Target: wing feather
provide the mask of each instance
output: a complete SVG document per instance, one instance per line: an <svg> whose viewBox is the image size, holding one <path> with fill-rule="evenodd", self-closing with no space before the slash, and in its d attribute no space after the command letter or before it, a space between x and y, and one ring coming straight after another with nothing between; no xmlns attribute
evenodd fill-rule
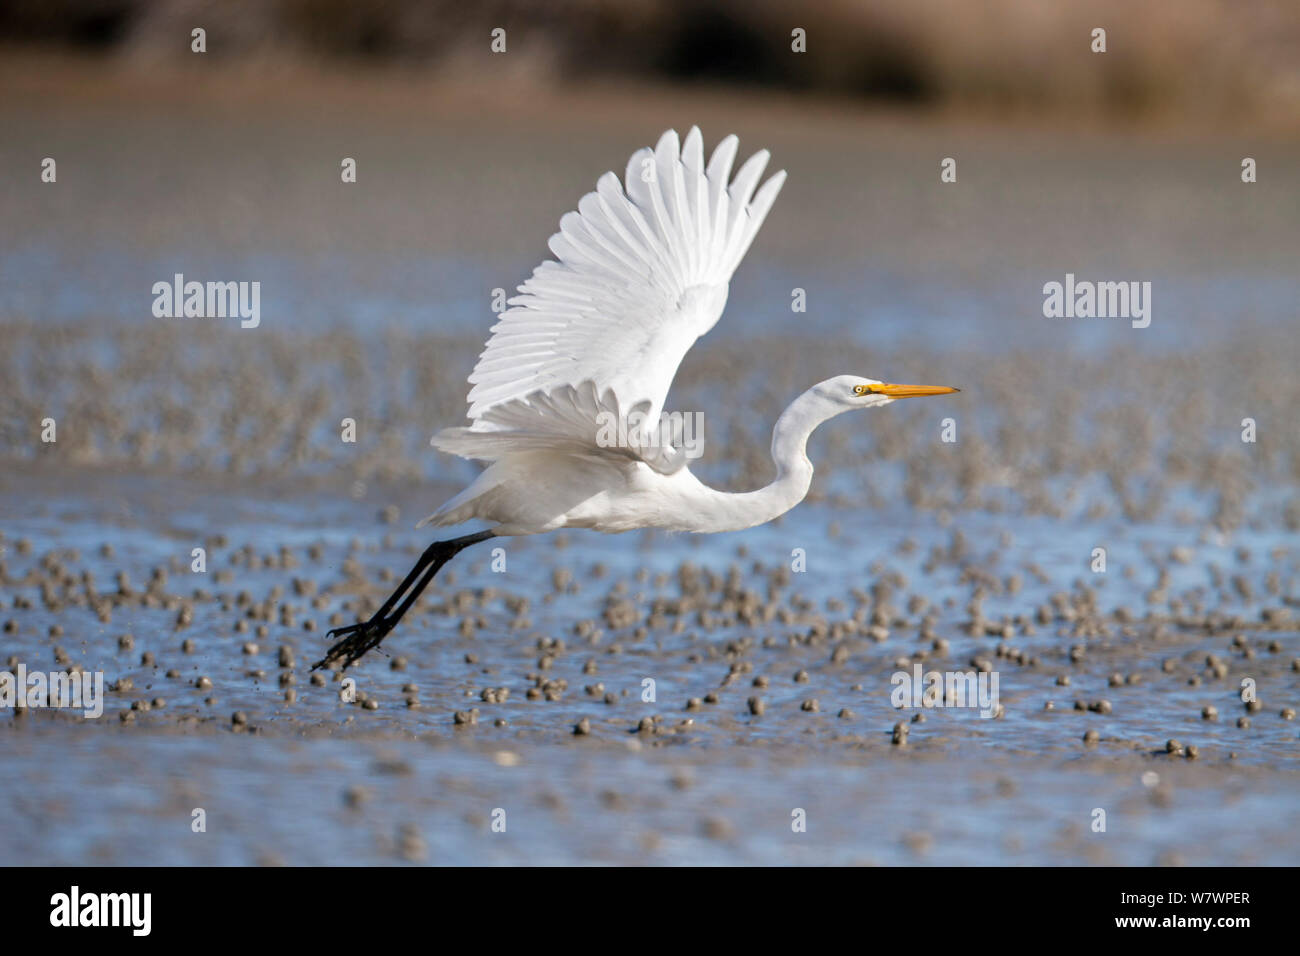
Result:
<svg viewBox="0 0 1300 956"><path fill-rule="evenodd" d="M576 448L592 441L594 417L615 410L623 416L634 408L656 422L677 368L692 343L716 324L724 307L731 277L753 240L786 177L780 171L758 187L769 157L764 149L748 159L730 179L739 141L731 135L721 141L705 164L701 133L693 127L682 141L672 129L662 135L653 150L644 147L631 155L622 181L607 172L562 220L548 244L556 259L543 262L508 301L469 380L470 427L442 431L434 444L470 457L498 457L511 448L537 447L548 439Z"/></svg>

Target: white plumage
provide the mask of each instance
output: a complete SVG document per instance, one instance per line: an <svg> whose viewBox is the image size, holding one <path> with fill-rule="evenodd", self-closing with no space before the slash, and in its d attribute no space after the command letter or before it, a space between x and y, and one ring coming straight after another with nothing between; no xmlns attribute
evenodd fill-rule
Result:
<svg viewBox="0 0 1300 956"><path fill-rule="evenodd" d="M558 259L542 263L509 302L471 376L469 426L440 430L431 441L440 450L492 463L478 479L422 522L448 526L477 518L492 523L497 534L529 534L569 526L616 532L646 526L695 531L733 530L764 522L794 506L806 493L812 472L802 448L813 427L836 413L901 397L877 392L853 393L854 386L879 386L875 380L841 376L807 393L783 415L773 439L790 434L788 453L777 458L778 480L759 492L732 496L706 487L690 474L685 455L657 428L671 382L685 353L722 316L732 275L752 243L786 178L782 170L758 187L769 157L766 149L753 154L730 179L739 141L726 136L705 166L701 133L693 127L682 143L672 129L663 134L654 150L640 149L630 157L623 184L610 172L565 216L548 244ZM603 425L631 418L649 423L643 433L630 428L632 440L617 444L599 440Z"/></svg>
<svg viewBox="0 0 1300 956"><path fill-rule="evenodd" d="M690 474L688 448L660 418L675 371L692 344L715 325L725 307L730 279L753 241L786 178L780 171L758 186L769 155L760 150L730 178L738 143L733 135L722 140L705 166L701 132L693 127L682 143L674 131L665 132L654 149L633 153L622 185L613 173L606 173L549 240L556 260L542 263L509 302L471 376L469 426L440 430L431 441L437 449L490 463L476 480L422 522L446 526L479 519L493 528L433 544L372 619L329 632L342 637L317 666L340 659L347 667L380 643L445 563L464 548L495 535L527 535L571 526L613 533L647 527L696 532L736 530L767 522L795 506L808 492L813 471L804 449L816 425L845 411L887 404L898 398L956 391L946 387L893 385L847 374L824 381L795 399L776 422L771 443L777 478L761 490L736 494L711 489Z"/></svg>
<svg viewBox="0 0 1300 956"><path fill-rule="evenodd" d="M595 382L627 407L648 400L650 418L657 417L679 363L695 340L714 326L723 311L732 274L752 242L786 177L779 171L754 193L769 156L765 150L753 155L728 184L738 142L733 135L723 140L705 168L701 133L693 127L680 147L676 131L665 132L654 150L640 149L630 158L623 186L612 172L604 175L573 212L566 214L548 244L557 260L542 263L510 301L471 377L469 418L478 422L495 406L561 387Z"/></svg>

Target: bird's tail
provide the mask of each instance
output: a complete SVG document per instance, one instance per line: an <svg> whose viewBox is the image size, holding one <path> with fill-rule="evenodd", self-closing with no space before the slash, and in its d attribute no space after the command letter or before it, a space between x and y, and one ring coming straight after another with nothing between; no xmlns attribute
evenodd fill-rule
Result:
<svg viewBox="0 0 1300 956"><path fill-rule="evenodd" d="M490 503L490 497L497 489L500 483L497 469L490 466L468 486L450 499L429 515L419 521L416 527L421 528L429 525L438 526L453 526L485 515L485 506Z"/></svg>

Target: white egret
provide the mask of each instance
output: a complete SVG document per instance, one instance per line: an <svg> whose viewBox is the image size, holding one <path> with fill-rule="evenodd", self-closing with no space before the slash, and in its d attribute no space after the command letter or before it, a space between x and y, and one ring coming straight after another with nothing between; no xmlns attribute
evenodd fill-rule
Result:
<svg viewBox="0 0 1300 956"><path fill-rule="evenodd" d="M756 189L770 154L760 150L730 176L738 144L734 135L723 139L705 165L701 133L693 127L683 142L670 129L655 146L632 154L623 182L608 172L562 221L548 244L557 259L543 262L509 302L470 378L468 426L440 430L431 441L438 449L490 463L477 479L419 524L447 526L480 519L493 529L433 543L373 618L329 633L340 638L316 666L342 660L345 668L382 641L446 562L466 547L494 536L528 535L570 527L617 533L641 527L707 533L744 529L772 520L795 506L806 496L814 472L804 448L815 427L846 411L886 406L899 398L955 392L950 387L891 384L845 374L821 382L794 400L775 423L771 447L777 477L761 490L731 494L705 486L691 473L679 431L660 420L671 381L688 348L719 321L731 279L786 179L782 170Z"/></svg>

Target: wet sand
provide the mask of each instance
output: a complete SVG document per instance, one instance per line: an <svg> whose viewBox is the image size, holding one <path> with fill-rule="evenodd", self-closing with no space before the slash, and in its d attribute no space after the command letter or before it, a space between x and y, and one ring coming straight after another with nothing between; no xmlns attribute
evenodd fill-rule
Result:
<svg viewBox="0 0 1300 956"><path fill-rule="evenodd" d="M26 162L16 143L46 142L61 158L59 191L17 188L1 249L0 658L10 668L101 671L110 690L101 719L35 709L1 712L0 861L77 863L1295 863L1300 682L1300 430L1296 430L1294 185L1243 197L1231 174L1240 146L1224 133L1025 128L778 106L784 126L748 101L657 99L619 116L614 95L553 104L550 133L512 104L399 96L368 109L289 86L252 109L248 90L197 84L187 99L105 82L92 101L65 75L66 110L5 105L17 137L0 145L4 165ZM675 409L707 409L702 478L737 491L770 480L769 429L785 403L813 382L839 372L959 385L963 393L831 422L809 446L818 473L809 500L776 524L731 536L553 534L486 545L458 557L378 654L347 674L308 671L328 644L324 632L376 608L429 539L411 526L472 477L476 467L430 451L430 432L464 416L465 379L490 324L489 290L522 280L557 219L600 174L669 122L740 131L744 147L771 146L792 182L738 278L724 323L687 358L671 399ZM1070 270L1158 280L1152 328L1043 319L1040 286ZM263 280L268 291L262 328L152 319L148 287L173 273ZM891 677L915 668L999 674L1002 713L893 707ZM337 159L361 143L366 193L336 195ZM957 151L969 190L940 193L936 158ZM1294 143L1267 139L1272 169L1296 168ZM798 285L815 305L791 327L790 289ZM341 418L358 419L357 444L340 442ZM39 442L43 417L58 420L58 442ZM1241 441L1244 417L1257 421L1258 441ZM169 129L175 152L151 147Z"/></svg>
<svg viewBox="0 0 1300 956"><path fill-rule="evenodd" d="M4 857L17 860L43 845L50 861L77 862L90 844L97 862L721 862L1286 863L1294 860L1297 703L1296 620L1268 588L1280 567L1295 579L1294 547L1247 557L1207 544L1138 572L1060 590L1046 568L1070 567L1060 526L978 516L955 522L862 509L847 530L843 509L813 503L775 527L717 539L579 534L505 543L506 571L493 573L488 553L466 553L378 653L347 673L308 671L327 643L322 630L370 612L424 540L404 524L428 491L405 485L300 492L231 493L214 483L96 473L94 477L9 476L4 505L28 509L4 544L6 592L27 599L6 614L4 648L10 667L103 669L110 689L102 719L36 709L5 717L8 817L32 825L4 828ZM1003 713L986 721L973 710L892 707L892 674L924 669L997 671ZM1223 561L1252 599L1224 595L1204 610L1207 569ZM809 543L810 572L789 573L789 535ZM1129 604L1112 601L1169 576L1183 583ZM208 546L209 573L188 571L193 542ZM1259 707L1242 704L1238 684L1246 675L1257 683ZM195 807L207 813L206 843L187 830ZM1185 533L1144 535L1151 556ZM490 828L495 810L506 810L508 842ZM789 829L797 808L812 821L803 835ZM1107 833L1090 830L1095 809L1108 812ZM168 501L168 523L154 525L158 500ZM647 677L655 682L655 701L641 699Z"/></svg>

